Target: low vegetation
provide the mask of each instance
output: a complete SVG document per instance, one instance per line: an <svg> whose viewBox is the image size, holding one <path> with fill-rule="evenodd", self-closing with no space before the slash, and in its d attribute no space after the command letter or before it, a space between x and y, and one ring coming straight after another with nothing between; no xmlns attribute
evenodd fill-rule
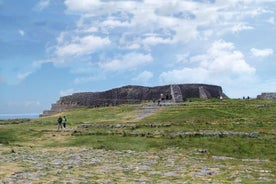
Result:
<svg viewBox="0 0 276 184"><path fill-rule="evenodd" d="M120 153L129 150L139 153L162 154L169 150L174 150L171 154L184 154L182 158L190 159L196 162L195 166L189 162L192 174L185 173L179 174L175 171L170 174L175 176L162 177L158 175L149 181L153 183L164 180L174 183L188 181L188 183L196 183L206 181L211 181L221 183L252 183L274 183L276 179L275 173L276 153L276 101L262 100L238 100L228 99L220 102L215 99L204 100L200 99L189 99L184 103L158 108L155 113L142 119L137 118L144 104L134 105L123 105L115 107L91 108L83 108L71 110L50 117L46 117L30 120L0 120L0 156L4 157L11 154L16 154L21 148L32 148L33 155L39 150L55 149L58 153L61 148L68 149L80 149L87 148L109 152ZM58 116L66 116L68 121L68 129L57 131L56 120ZM203 168L194 160L200 160L203 166L213 165L212 173L197 176L196 170ZM29 171L30 168L22 167L22 163L14 161L9 163L15 165L17 172ZM115 175L111 182L136 183L131 180L125 180ZM9 169L7 172L0 171L0 179L10 178L12 174ZM151 170L160 171L168 169L161 165L162 161L158 162ZM120 171L122 175L137 178L132 169L131 171ZM103 175L96 180L100 183L107 180L109 175ZM128 157L124 164L134 161L132 157ZM8 163L0 161L0 169ZM94 181L92 175L85 181ZM138 176L149 177L146 172ZM251 172L242 171L243 166ZM233 174L245 172L240 176ZM82 177L76 173L75 178ZM52 176L53 181L58 177ZM229 171L221 171L225 169Z"/></svg>

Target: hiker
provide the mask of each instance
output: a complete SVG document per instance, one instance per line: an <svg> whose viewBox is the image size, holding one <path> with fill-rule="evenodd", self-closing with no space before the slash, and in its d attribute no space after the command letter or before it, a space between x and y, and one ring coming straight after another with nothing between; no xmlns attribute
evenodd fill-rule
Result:
<svg viewBox="0 0 276 184"><path fill-rule="evenodd" d="M159 98L158 102L158 106L161 106L160 102L161 102Z"/></svg>
<svg viewBox="0 0 276 184"><path fill-rule="evenodd" d="M58 126L58 130L62 129L62 119L59 115L59 118L57 120Z"/></svg>
<svg viewBox="0 0 276 184"><path fill-rule="evenodd" d="M66 125L67 121L66 116L64 116L62 121L64 129L66 128Z"/></svg>
<svg viewBox="0 0 276 184"><path fill-rule="evenodd" d="M161 101L165 100L164 99L164 96L162 92L160 95Z"/></svg>

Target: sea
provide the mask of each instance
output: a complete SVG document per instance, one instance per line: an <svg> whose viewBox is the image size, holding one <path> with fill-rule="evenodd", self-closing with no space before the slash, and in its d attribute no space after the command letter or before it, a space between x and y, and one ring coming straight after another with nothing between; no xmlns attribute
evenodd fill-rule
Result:
<svg viewBox="0 0 276 184"><path fill-rule="evenodd" d="M39 114L37 113L32 113L30 114L0 114L0 120L16 119L31 119L38 118L39 116Z"/></svg>

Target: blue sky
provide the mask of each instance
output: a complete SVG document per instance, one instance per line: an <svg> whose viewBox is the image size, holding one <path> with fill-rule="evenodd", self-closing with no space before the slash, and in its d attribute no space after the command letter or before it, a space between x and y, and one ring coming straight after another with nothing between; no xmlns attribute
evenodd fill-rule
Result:
<svg viewBox="0 0 276 184"><path fill-rule="evenodd" d="M220 85L228 96L232 98L240 98L244 96L255 97L262 92L276 92L276 0L80 0L30 0L26 1L10 0L0 0L0 114L27 113L41 113L43 109L47 109L62 96L83 91L101 91L130 84L137 85L155 86L173 83L203 83Z"/></svg>

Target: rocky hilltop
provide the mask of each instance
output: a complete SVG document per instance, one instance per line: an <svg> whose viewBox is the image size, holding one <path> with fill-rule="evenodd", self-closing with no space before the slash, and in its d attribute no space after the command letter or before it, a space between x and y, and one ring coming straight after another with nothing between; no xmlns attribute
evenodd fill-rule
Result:
<svg viewBox="0 0 276 184"><path fill-rule="evenodd" d="M61 112L67 109L84 106L88 107L111 106L122 104L131 104L140 103L143 101L157 101L168 100L174 103L183 102L187 98L217 98L223 95L222 88L219 86L203 84L171 84L173 85L168 85L152 87L138 86L130 85L101 92L87 92L75 93L71 95L61 97L56 103L52 104L51 110L45 110L41 116L46 116Z"/></svg>

